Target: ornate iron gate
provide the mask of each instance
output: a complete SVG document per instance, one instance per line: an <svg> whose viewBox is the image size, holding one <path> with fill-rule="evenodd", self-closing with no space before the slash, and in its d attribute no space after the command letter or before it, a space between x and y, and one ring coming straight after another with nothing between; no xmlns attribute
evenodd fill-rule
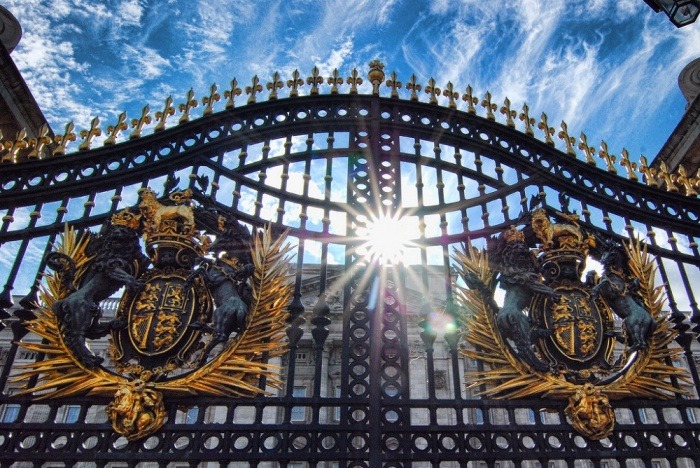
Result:
<svg viewBox="0 0 700 468"><path fill-rule="evenodd" d="M6 147L0 172L0 195L3 293L0 297L6 338L2 343L0 460L2 465L129 466L198 466L206 462L256 467L566 466L693 466L700 448L697 349L694 327L700 317L694 285L700 278L698 180L640 164L638 169L624 153L618 165L604 144L598 155L582 133L578 146L562 122L563 150L557 150L545 113L537 124L526 106L516 112L508 100L499 108L489 94L478 100L469 86L461 96L450 82L442 93L432 78L422 91L414 76L405 85L405 100L396 77L386 80L381 63L372 62L368 76L372 94L357 93L362 80L355 69L344 85L337 72L324 82L316 69L307 80L307 96L299 96L300 76L289 81L290 95L277 99L283 83L277 74L267 86L268 100L256 102L264 90L256 76L246 89L247 106L234 103L242 91L234 80L224 95L226 109L212 112L220 98L215 86L204 100L203 117L190 119L196 102L191 92L180 106L180 124L165 129L167 118L176 112L170 97L157 114L153 134L141 137L141 128L151 121L146 109L126 141L112 144L125 126L125 117L110 129L103 147L89 149L100 122L84 132L79 151L67 154L65 148L76 136L71 124L56 140L20 141ZM21 363L39 362L47 357L17 345L34 339L22 325L33 318L47 256L67 223L76 228L96 230L117 211L138 205L138 190L147 187L164 193L163 187L191 189L251 227L289 228L296 256L295 281L287 328L288 354L276 359L284 385L265 397L172 397L166 401L164 428L141 440L130 441L112 431L104 413L109 397L71 397L35 401L31 395L18 395L12 377ZM520 223L534 197L552 211L580 213L579 225L605 239L642 238L653 256L668 300L666 309L677 335L670 346L682 348L682 356L672 365L687 368L693 385L687 396L668 400L624 399L615 403L617 422L613 434L596 441L581 435L567 423L566 401L546 398L490 399L466 387L465 372L485 370L483 362L464 356L459 307L455 303L457 278L453 253L465 243L484 248L487 238ZM366 233L385 218L401 218L411 240L400 252L406 263L389 266L364 253ZM111 314L108 301L102 304L105 317ZM399 244L401 232L388 233ZM267 388L264 376L256 385Z"/></svg>

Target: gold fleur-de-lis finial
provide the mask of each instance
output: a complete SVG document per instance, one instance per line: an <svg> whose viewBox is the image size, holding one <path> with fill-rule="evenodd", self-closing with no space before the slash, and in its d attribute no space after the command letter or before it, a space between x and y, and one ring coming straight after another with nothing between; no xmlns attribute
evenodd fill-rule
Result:
<svg viewBox="0 0 700 468"><path fill-rule="evenodd" d="M555 128L548 126L548 119L547 114L543 112L540 117L540 121L537 126L541 130L543 131L545 139L545 143L549 145L554 146L554 141L552 138L555 132Z"/></svg>
<svg viewBox="0 0 700 468"><path fill-rule="evenodd" d="M251 81L251 85L245 87L245 91L249 96L247 100L247 104L251 104L256 102L257 98L256 96L258 92L262 92L263 88L261 84L257 75L254 75Z"/></svg>
<svg viewBox="0 0 700 468"><path fill-rule="evenodd" d="M142 109L141 115L139 119L132 119L131 124L134 129L130 135L129 134L129 139L135 139L141 137L142 130L144 126L151 123L152 119L150 115L150 105L145 105Z"/></svg>
<svg viewBox="0 0 700 468"><path fill-rule="evenodd" d="M236 78L234 77L229 85L232 87L224 92L224 96L227 100L225 107L225 109L230 109L235 107L235 97L241 95L242 91L240 87L238 87L238 83Z"/></svg>
<svg viewBox="0 0 700 468"><path fill-rule="evenodd" d="M415 74L412 74L406 86L407 90L411 91L410 100L413 101L418 101L418 93L423 88L417 81Z"/></svg>
<svg viewBox="0 0 700 468"><path fill-rule="evenodd" d="M397 76L395 71L392 71L389 79L385 83L391 90L391 98L399 98L398 90L402 87L402 82L398 81Z"/></svg>
<svg viewBox="0 0 700 468"><path fill-rule="evenodd" d="M494 112L497 108L496 104L491 102L492 97L490 92L487 91L484 98L481 103L481 106L485 108L487 113L486 114L486 118L489 120L495 121L495 117Z"/></svg>
<svg viewBox="0 0 700 468"><path fill-rule="evenodd" d="M363 81L358 72L356 68L352 68L351 75L347 78L346 82L351 85L350 89L349 94L357 94L358 90L357 86L362 85Z"/></svg>
<svg viewBox="0 0 700 468"><path fill-rule="evenodd" d="M338 86L343 84L344 80L340 75L336 67L327 79L327 83L331 86L331 94L338 94Z"/></svg>
<svg viewBox="0 0 700 468"><path fill-rule="evenodd" d="M102 131L99 127L99 117L94 117L91 122L90 129L86 130L84 129L80 131L80 136L84 140L79 146L79 151L89 150L93 139L97 136L101 136Z"/></svg>
<svg viewBox="0 0 700 468"><path fill-rule="evenodd" d="M194 92L191 87L187 94L185 103L179 104L178 109L182 114L178 121L179 124L181 124L189 121L190 117L190 113L191 109L198 106L198 101L194 97Z"/></svg>
<svg viewBox="0 0 700 468"><path fill-rule="evenodd" d="M7 152L2 156L2 163L15 163L18 161L19 151L29 148L29 143L26 141L27 135L26 129L23 128L17 132L16 137L14 141L8 141L4 143L4 148Z"/></svg>
<svg viewBox="0 0 700 468"><path fill-rule="evenodd" d="M697 196L698 192L694 188L695 182L693 178L689 176L684 166L678 166L677 173L674 177L676 182L684 187L685 195L690 196Z"/></svg>
<svg viewBox="0 0 700 468"><path fill-rule="evenodd" d="M517 112L511 109L511 102L507 96L504 101L504 105L500 109L501 114L506 115L506 125L511 128L515 128L515 123L513 119L517 117Z"/></svg>
<svg viewBox="0 0 700 468"><path fill-rule="evenodd" d="M270 91L268 98L268 100L274 100L278 99L278 95L277 90L283 88L284 84L278 72L276 70L273 74L271 81L266 83L266 89Z"/></svg>
<svg viewBox="0 0 700 468"><path fill-rule="evenodd" d="M58 135L54 137L54 142L57 144L52 153L53 156L57 156L65 154L68 143L72 141L76 141L77 137L76 133L74 131L75 127L72 121L65 125L65 130L63 135Z"/></svg>
<svg viewBox="0 0 700 468"><path fill-rule="evenodd" d="M575 138L571 137L568 132L568 125L562 120L560 125L561 129L559 133L558 132L558 137L564 141L566 149L566 153L572 156L576 156L576 154L573 145L576 141Z"/></svg>
<svg viewBox="0 0 700 468"><path fill-rule="evenodd" d="M103 145L112 145L116 143L116 139L120 132L128 129L127 119L126 112L119 113L118 120L116 125L111 125L107 127L108 137L104 141Z"/></svg>
<svg viewBox="0 0 700 468"><path fill-rule="evenodd" d="M213 112L213 103L220 101L220 95L217 91L217 84L212 84L210 88L210 92L209 96L203 97L202 102L205 106L203 112L203 116L211 115Z"/></svg>
<svg viewBox="0 0 700 468"><path fill-rule="evenodd" d="M638 181L638 178L635 172L637 165L636 163L630 161L629 157L629 153L624 147L621 152L621 156L620 165L626 169L628 179L634 181Z"/></svg>
<svg viewBox="0 0 700 468"><path fill-rule="evenodd" d="M39 130L38 137L30 140L30 147L32 147L32 151L28 154L28 159L37 159L41 158L43 152L46 146L47 145L51 144L52 140L49 134L50 130L48 124L44 123Z"/></svg>
<svg viewBox="0 0 700 468"><path fill-rule="evenodd" d="M164 106L162 111L158 111L155 113L155 117L158 122L155 128L154 127L154 132L164 131L166 127L166 121L168 117L174 115L175 109L173 105L173 101L172 96L168 96L165 101Z"/></svg>
<svg viewBox="0 0 700 468"><path fill-rule="evenodd" d="M455 109L457 108L456 99L459 99L459 92L454 91L454 86L452 82L448 81L443 92L443 96L448 97L448 108Z"/></svg>
<svg viewBox="0 0 700 468"><path fill-rule="evenodd" d="M307 84L311 86L309 93L311 95L315 95L319 94L319 85L323 84L323 78L320 74L320 72L316 65L311 70L311 75L306 78Z"/></svg>
<svg viewBox="0 0 700 468"><path fill-rule="evenodd" d="M614 164L616 160L616 156L609 154L607 143L605 141L601 141L599 154L600 158L604 160L608 172L616 174L617 172L616 168L615 168Z"/></svg>
<svg viewBox="0 0 700 468"><path fill-rule="evenodd" d="M666 162L662 161L659 166L658 176L663 182L667 191L670 192L678 192L678 188L675 184L673 178L668 169Z"/></svg>
<svg viewBox="0 0 700 468"><path fill-rule="evenodd" d="M658 183L656 179L657 173L657 169L649 167L646 157L644 155L640 155L640 161L639 170L642 174L645 182L647 186L654 187L658 187Z"/></svg>
<svg viewBox="0 0 700 468"><path fill-rule="evenodd" d="M534 131L532 127L535 123L535 119L529 116L529 108L527 104L523 104L522 111L519 116L519 119L524 122L525 126L524 130L527 135L534 136Z"/></svg>
<svg viewBox="0 0 700 468"><path fill-rule="evenodd" d="M296 68L292 74L292 78L287 81L287 85L291 90L289 96L292 97L298 97L298 90L300 86L303 86L304 82L298 70Z"/></svg>
<svg viewBox="0 0 700 468"><path fill-rule="evenodd" d="M461 99L467 103L467 112L471 114L475 114L476 110L474 106L478 103L478 98L473 95L473 90L470 84L466 88L465 92Z"/></svg>
<svg viewBox="0 0 700 468"><path fill-rule="evenodd" d="M596 165L595 158L594 159L595 152L595 148L589 145L587 141L587 135L582 132L580 136L580 142L578 148L584 152L585 158L587 163L591 165Z"/></svg>
<svg viewBox="0 0 700 468"><path fill-rule="evenodd" d="M440 88L436 86L435 80L431 77L428 81L428 83L425 87L425 93L430 95L429 100L429 104L438 104L437 96L439 96L441 92Z"/></svg>
<svg viewBox="0 0 700 468"><path fill-rule="evenodd" d="M385 74L383 70L384 69L384 65L381 61L377 60L372 60L369 65L370 69L368 73L369 82L372 84L372 95L379 95L379 90L382 83L384 82Z"/></svg>

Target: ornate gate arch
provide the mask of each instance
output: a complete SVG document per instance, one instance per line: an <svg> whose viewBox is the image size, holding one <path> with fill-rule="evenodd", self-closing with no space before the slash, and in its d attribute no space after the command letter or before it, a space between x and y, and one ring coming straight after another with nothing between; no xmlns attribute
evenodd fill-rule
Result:
<svg viewBox="0 0 700 468"><path fill-rule="evenodd" d="M76 153L65 149L77 137L71 123L56 139L6 142L0 173L0 242L3 252L1 308L8 338L3 345L1 458L4 467L18 462L109 465L231 463L243 466L397 467L418 466L535 466L576 464L692 466L700 447L697 354L693 327L700 317L693 285L700 279L698 179L631 161L624 151L618 163L604 143L597 154L582 133L578 145L563 123L557 133L543 113L537 122L525 106L517 112L507 99L499 108L488 93L479 100L468 86L461 97L450 82L442 93L432 78L422 91L414 76L405 86L405 100L395 76L387 81L381 64L372 62L368 76L370 94L357 93L362 80L355 69L344 86L336 71L325 83L316 70L308 79L308 96L298 96L299 76L289 81L289 97L278 96L279 75L267 84L267 100L260 99L263 89L256 76L245 90L247 105L234 102L241 92L235 80L224 94L225 109L214 111L221 97L215 86L203 100L203 117L191 118L196 101L192 92L180 107L179 124L165 128L176 109L170 97L156 114L153 133L141 137L141 129L151 121L147 108L125 141L114 144L126 125L126 115L108 129L103 147L89 148L100 132L98 120L81 133L83 140ZM47 256L67 223L78 229L96 229L121 209L138 206L138 190L145 187L190 190L254 228L271 224L289 229L296 256L295 280L287 331L290 352L281 360L283 389L258 397L173 397L166 401L164 428L145 439L131 442L112 432L102 413L110 398L75 396L34 401L31 395L16 396L16 364L42 361L47 356L28 352L16 343L33 339L22 323L33 319ZM465 386L465 371L484 371L484 364L462 354L460 311L455 304L455 250L464 243L485 248L487 238L522 222L534 199L553 212L578 212L579 225L602 239L642 238L653 257L668 300L666 308L676 334L672 346L682 349L674 367L687 367L693 387L688 395L667 400L625 399L615 404L617 420L614 433L597 441L582 436L567 423L566 401L532 397L510 400L482 398ZM375 220L401 217L411 240L401 251L408 264L388 267L363 254L365 236ZM679 389L683 382L671 375L669 384ZM21 382L35 387L36 377Z"/></svg>

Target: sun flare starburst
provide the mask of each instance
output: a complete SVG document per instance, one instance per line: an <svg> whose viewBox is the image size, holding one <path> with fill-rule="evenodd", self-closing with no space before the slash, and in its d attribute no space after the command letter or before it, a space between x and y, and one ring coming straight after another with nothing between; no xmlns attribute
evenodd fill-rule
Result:
<svg viewBox="0 0 700 468"><path fill-rule="evenodd" d="M402 262L406 249L413 245L412 241L415 228L410 225L409 219L398 216L391 217L387 216L382 216L368 221L365 227L358 230L358 235L364 242L357 250L359 254L364 256L372 261L377 261L383 264L397 264Z"/></svg>

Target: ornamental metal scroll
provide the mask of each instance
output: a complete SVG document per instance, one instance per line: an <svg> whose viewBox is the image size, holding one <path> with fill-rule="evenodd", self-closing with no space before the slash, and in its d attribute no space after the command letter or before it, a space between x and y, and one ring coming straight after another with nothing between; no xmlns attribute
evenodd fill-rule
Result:
<svg viewBox="0 0 700 468"><path fill-rule="evenodd" d="M482 361L485 369L467 374L469 388L489 385L481 394L489 397L513 399L538 395L570 401L565 412L575 430L593 440L606 438L613 433L616 418L609 400L633 397L665 399L688 394L684 385L692 382L686 370L670 364L683 353L682 348L670 346L678 334L662 309L664 301L663 287L654 285L655 267L643 244L635 239L625 244L587 232L579 223L577 215L538 208L522 217L523 228L513 226L490 239L486 251L468 246L454 254L465 287L456 282L456 302L463 309L464 337L474 348L462 351L470 358ZM586 271L586 260L591 256L603 266L602 276L593 269ZM498 283L505 292L502 307L495 302L494 293ZM622 327L615 329L615 315L622 320Z"/></svg>
<svg viewBox="0 0 700 468"><path fill-rule="evenodd" d="M47 359L25 365L13 381L22 383L38 377L38 384L20 393L43 399L85 395L105 395L114 397L106 409L114 431L130 440L142 439L163 426L166 416L163 400L166 395L196 395L248 397L266 393L259 384L262 376L270 386L279 387L278 368L267 361L286 352L285 330L291 291L285 235L274 238L269 227L254 236L227 211L216 207L204 197L195 206L191 190L176 191L160 199L151 189L143 188L139 205L114 214L99 234L77 232L68 226L53 252L47 256L47 265L55 271L46 275L34 319L26 322L27 329L45 340L41 343L20 342L26 350L45 354ZM114 320L101 324L99 303L124 285L126 289ZM87 346L87 341L110 334L110 369ZM139 238L144 237L145 255Z"/></svg>

